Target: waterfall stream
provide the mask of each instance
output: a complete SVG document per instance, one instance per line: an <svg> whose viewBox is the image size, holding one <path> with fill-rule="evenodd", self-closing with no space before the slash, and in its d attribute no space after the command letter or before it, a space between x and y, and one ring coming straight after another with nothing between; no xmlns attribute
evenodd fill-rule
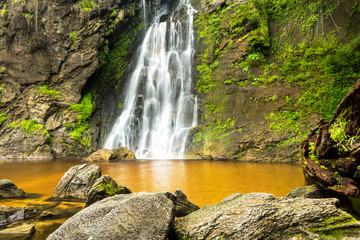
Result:
<svg viewBox="0 0 360 240"><path fill-rule="evenodd" d="M135 69L128 80L126 93L121 114L117 119L105 143L104 148L113 149L124 145L134 151L137 158L164 158L171 159L183 157L189 129L197 125L197 98L191 94L192 78L191 70L194 46L193 27L193 15L195 11L190 4L190 0L180 0L179 4L170 15L164 7L156 11L154 18L147 31L140 49ZM167 21L162 21L163 17L168 15Z"/></svg>

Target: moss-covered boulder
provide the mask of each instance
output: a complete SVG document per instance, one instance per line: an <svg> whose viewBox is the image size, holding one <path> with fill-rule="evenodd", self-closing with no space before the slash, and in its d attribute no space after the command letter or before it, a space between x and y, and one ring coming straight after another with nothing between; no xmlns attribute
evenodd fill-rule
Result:
<svg viewBox="0 0 360 240"><path fill-rule="evenodd" d="M59 182L56 188L55 188L53 197L56 198L75 199L82 200L86 200L87 195L89 191L93 185L96 179L98 179L101 175L101 168L93 164L94 165L88 165L85 164L81 165L77 165L70 168L64 175Z"/></svg>
<svg viewBox="0 0 360 240"><path fill-rule="evenodd" d="M270 194L258 193L253 193L249 194L235 194L225 199L219 204L207 206L182 218L175 221L175 232L178 239L289 239L326 239L324 238L346 239L357 238L360 233L360 223L349 214L335 206L340 202L336 199L287 198L277 198Z"/></svg>
<svg viewBox="0 0 360 240"><path fill-rule="evenodd" d="M117 184L115 180L113 180L110 176L106 175L103 175L95 181L87 195L86 204L85 206L87 207L92 204L105 198L119 194L127 194L131 193L130 189L124 186L120 185Z"/></svg>
<svg viewBox="0 0 360 240"><path fill-rule="evenodd" d="M358 148L360 140L359 132L360 122L360 79L337 107L333 117L328 121L322 121L320 125L310 133L307 139L302 142L302 156L301 160L303 167L305 177L308 183L312 184L314 183L319 185L325 189L343 195L355 197L360 197L360 157L358 153Z"/></svg>

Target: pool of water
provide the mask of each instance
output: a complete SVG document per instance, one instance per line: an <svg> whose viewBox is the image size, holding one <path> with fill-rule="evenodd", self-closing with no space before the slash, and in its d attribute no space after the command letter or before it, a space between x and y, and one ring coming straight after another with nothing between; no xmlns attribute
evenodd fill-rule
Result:
<svg viewBox="0 0 360 240"><path fill-rule="evenodd" d="M173 192L177 189L181 189L191 201L200 206L209 205L218 203L224 198L234 193L266 192L279 196L284 196L294 188L306 185L300 164L253 163L195 160L139 160L131 162L95 163L102 168L102 175L109 175L119 184L127 186L133 192L155 192L166 191ZM47 199L51 197L57 184L66 171L72 166L83 163L72 161L38 161L0 162L0 179L9 179L26 192L36 194L32 198L12 200L0 200L0 205L29 206L52 204ZM45 239L48 234L59 226L67 218L42 221L36 223L37 232L34 239ZM57 207L81 209L84 205L81 203L63 202Z"/></svg>

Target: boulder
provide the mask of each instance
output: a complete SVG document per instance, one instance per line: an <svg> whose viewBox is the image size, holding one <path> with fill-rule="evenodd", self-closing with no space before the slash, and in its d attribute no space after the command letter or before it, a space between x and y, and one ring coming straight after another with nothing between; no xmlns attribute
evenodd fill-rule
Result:
<svg viewBox="0 0 360 240"><path fill-rule="evenodd" d="M163 193L140 193L136 194L122 194L107 198L95 203L81 211L69 219L47 238L47 240L74 239L80 240L83 239L108 239L106 240L117 239L135 240L142 239L166 239L174 220L174 203Z"/></svg>
<svg viewBox="0 0 360 240"><path fill-rule="evenodd" d="M107 161L111 162L116 161L127 161L136 160L135 155L132 151L125 147L120 147L114 150L104 149L102 149L98 150L82 160L85 162L102 162Z"/></svg>
<svg viewBox="0 0 360 240"><path fill-rule="evenodd" d="M38 211L36 208L28 207L15 207L3 205L0 205L0 227L5 226L11 223L18 222L35 217L38 213Z"/></svg>
<svg viewBox="0 0 360 240"><path fill-rule="evenodd" d="M253 193L249 194L234 194L224 200L219 204L207 206L201 209L175 221L175 233L178 239L322 239L328 237L337 239L354 237L358 238L360 231L360 223L349 214L336 207L340 202L336 199L286 198L277 198L270 194L260 193Z"/></svg>
<svg viewBox="0 0 360 240"><path fill-rule="evenodd" d="M198 206L188 200L187 196L179 189L178 188L175 192L175 202L174 200L175 208L175 217L183 217L201 208L198 207Z"/></svg>
<svg viewBox="0 0 360 240"><path fill-rule="evenodd" d="M107 175L103 175L95 181L87 195L86 203L85 207L87 207L90 205L107 197L112 196L119 194L128 194L132 192L126 187L121 185L119 186L111 177Z"/></svg>
<svg viewBox="0 0 360 240"><path fill-rule="evenodd" d="M0 198L17 198L26 196L26 193L21 189L17 187L14 183L7 179L1 179L0 182Z"/></svg>
<svg viewBox="0 0 360 240"><path fill-rule="evenodd" d="M101 175L101 168L93 164L94 165L88 165L84 164L82 165L77 165L70 168L64 175L61 179L54 191L53 198L65 198L69 199L70 198L82 200L86 200L87 194L91 188L96 179L98 179Z"/></svg>
<svg viewBox="0 0 360 240"><path fill-rule="evenodd" d="M304 197L305 198L336 198L339 196L331 192L327 191L323 189L319 186L315 184L312 185L296 188L289 192L285 197L290 198Z"/></svg>
<svg viewBox="0 0 360 240"><path fill-rule="evenodd" d="M0 239L15 240L26 239L30 239L33 235L35 232L35 225L33 224L25 224L17 227L9 228L8 228L1 230L0 231Z"/></svg>

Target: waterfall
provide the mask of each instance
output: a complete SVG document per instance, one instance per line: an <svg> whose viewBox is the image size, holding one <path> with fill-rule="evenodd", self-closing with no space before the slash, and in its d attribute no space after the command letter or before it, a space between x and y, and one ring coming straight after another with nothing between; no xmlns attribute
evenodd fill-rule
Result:
<svg viewBox="0 0 360 240"><path fill-rule="evenodd" d="M163 8L157 11L154 18L147 31L140 49L135 69L128 80L126 96L124 100L122 112L116 121L106 141L104 148L112 149L122 146L128 147L135 152L137 158L183 158L189 129L197 125L197 98L191 94L192 76L191 71L194 44L193 29L193 15L195 11L190 4L190 0L180 0L179 6L169 15L167 22L160 20L169 13Z"/></svg>

